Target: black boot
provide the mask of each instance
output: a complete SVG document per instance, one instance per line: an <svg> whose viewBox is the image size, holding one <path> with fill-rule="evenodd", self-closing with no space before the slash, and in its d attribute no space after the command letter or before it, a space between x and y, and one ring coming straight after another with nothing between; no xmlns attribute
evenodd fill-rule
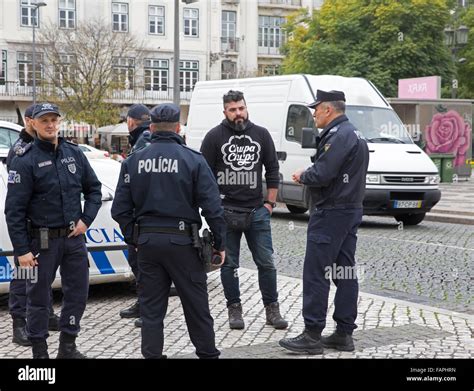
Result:
<svg viewBox="0 0 474 391"><path fill-rule="evenodd" d="M59 331L59 319L60 319L58 315L54 314L54 312L51 314L50 314L48 322L48 330L51 331Z"/></svg>
<svg viewBox="0 0 474 391"><path fill-rule="evenodd" d="M241 303L234 303L230 305L229 304L228 309L229 325L230 329L244 329L245 325L244 326L244 321L242 315L243 310L242 309Z"/></svg>
<svg viewBox="0 0 474 391"><path fill-rule="evenodd" d="M139 318L140 316L139 306L139 302L137 301L130 307L120 311L120 313L119 313L121 318Z"/></svg>
<svg viewBox="0 0 474 391"><path fill-rule="evenodd" d="M135 327L141 328L143 323L141 318L137 318L139 319L136 319L134 323Z"/></svg>
<svg viewBox="0 0 474 391"><path fill-rule="evenodd" d="M276 329L286 329L288 326L288 322L281 316L279 308L279 303L277 302L273 302L275 303L270 303L269 305L265 306L266 314L266 324L272 326Z"/></svg>
<svg viewBox="0 0 474 391"><path fill-rule="evenodd" d="M26 320L22 318L13 318L13 337L12 342L21 346L32 346L32 342L28 339L26 331Z"/></svg>
<svg viewBox="0 0 474 391"><path fill-rule="evenodd" d="M47 343L45 339L33 339L32 341L32 345L33 359L49 359L48 348Z"/></svg>
<svg viewBox="0 0 474 391"><path fill-rule="evenodd" d="M326 348L330 348L335 349L341 351L346 351L351 352L355 350L352 336L343 332L337 329L334 333L329 336L325 337L321 337L321 341L322 345Z"/></svg>
<svg viewBox="0 0 474 391"><path fill-rule="evenodd" d="M319 354L323 354L324 349L321 343L321 336L320 332L305 330L301 334L293 338L286 338L279 341L279 345L288 350L299 353L314 355Z"/></svg>
<svg viewBox="0 0 474 391"><path fill-rule="evenodd" d="M76 336L71 335L63 332L61 332L59 340L60 342L57 357L57 359L83 359L88 358L78 351L75 342Z"/></svg>

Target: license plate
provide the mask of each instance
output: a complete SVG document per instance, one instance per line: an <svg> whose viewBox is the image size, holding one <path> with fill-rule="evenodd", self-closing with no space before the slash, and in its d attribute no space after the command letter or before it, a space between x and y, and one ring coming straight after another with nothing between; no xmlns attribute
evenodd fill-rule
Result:
<svg viewBox="0 0 474 391"><path fill-rule="evenodd" d="M395 200L394 203L394 208L411 208L409 209L416 208L421 208L422 204L422 201L413 201L399 200Z"/></svg>

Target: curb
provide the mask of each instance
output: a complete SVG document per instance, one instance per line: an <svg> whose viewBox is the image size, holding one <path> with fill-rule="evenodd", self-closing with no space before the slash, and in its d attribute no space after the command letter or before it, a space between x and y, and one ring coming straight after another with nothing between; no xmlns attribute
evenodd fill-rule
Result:
<svg viewBox="0 0 474 391"><path fill-rule="evenodd" d="M464 215L454 214L445 214L428 212L426 215L424 220L429 221L449 223L457 224L474 225L474 217Z"/></svg>

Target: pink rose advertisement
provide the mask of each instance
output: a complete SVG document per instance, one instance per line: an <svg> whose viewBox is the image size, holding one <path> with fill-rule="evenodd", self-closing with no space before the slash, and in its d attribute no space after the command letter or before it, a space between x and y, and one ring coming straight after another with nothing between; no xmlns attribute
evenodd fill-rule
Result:
<svg viewBox="0 0 474 391"><path fill-rule="evenodd" d="M426 143L425 150L428 154L441 153L449 153L455 155L454 162L454 168L466 165L466 160L469 158L471 146L471 126L456 110L448 110L450 111L438 113L432 116L431 123L425 127L425 139Z"/></svg>

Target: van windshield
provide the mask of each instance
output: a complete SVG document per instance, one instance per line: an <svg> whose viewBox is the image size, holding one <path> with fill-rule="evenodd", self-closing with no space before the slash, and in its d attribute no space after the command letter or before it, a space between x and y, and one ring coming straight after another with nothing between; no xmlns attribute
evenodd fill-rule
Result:
<svg viewBox="0 0 474 391"><path fill-rule="evenodd" d="M361 132L368 142L380 143L414 144L405 127L393 110L389 109L369 107L359 106L346 106L346 114L352 124Z"/></svg>

